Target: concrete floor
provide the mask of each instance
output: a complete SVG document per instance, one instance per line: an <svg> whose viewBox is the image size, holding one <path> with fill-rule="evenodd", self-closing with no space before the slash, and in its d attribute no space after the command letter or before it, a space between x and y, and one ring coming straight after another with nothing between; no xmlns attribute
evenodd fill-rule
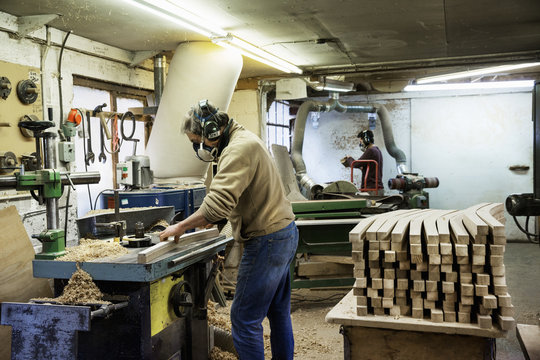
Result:
<svg viewBox="0 0 540 360"><path fill-rule="evenodd" d="M508 289L509 293L512 297L512 302L514 306L516 322L522 324L538 324L540 316L540 247L538 244L524 243L516 243L512 242L507 244L504 259ZM497 360L518 360L525 359L517 339L515 330L509 332L507 339L497 339Z"/></svg>

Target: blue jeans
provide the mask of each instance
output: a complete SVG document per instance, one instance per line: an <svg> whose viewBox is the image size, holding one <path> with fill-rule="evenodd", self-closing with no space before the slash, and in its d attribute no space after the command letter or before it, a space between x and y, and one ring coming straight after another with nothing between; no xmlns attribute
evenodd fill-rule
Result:
<svg viewBox="0 0 540 360"><path fill-rule="evenodd" d="M271 234L253 238L244 243L244 250L239 269L235 295L231 310L232 335L234 344L241 360L264 360L264 349L262 321L268 316L271 330L270 339L273 359L280 360L294 359L294 343L292 327L290 316L290 299L291 291L290 287L289 266L294 257L297 248L298 238L298 231L294 222L286 227Z"/></svg>

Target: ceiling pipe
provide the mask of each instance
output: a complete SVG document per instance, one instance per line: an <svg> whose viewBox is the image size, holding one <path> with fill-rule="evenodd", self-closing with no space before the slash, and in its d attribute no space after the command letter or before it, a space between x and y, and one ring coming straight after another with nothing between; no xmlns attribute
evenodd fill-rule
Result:
<svg viewBox="0 0 540 360"><path fill-rule="evenodd" d="M322 186L315 183L308 175L302 154L306 123L310 112L325 112L336 111L342 113L378 113L382 129L385 146L390 155L396 160L398 174L402 174L408 172L406 161L406 157L403 151L396 146L394 140L392 126L390 121L388 112L382 104L342 103L338 101L339 95L336 93L331 93L332 98L327 102L321 102L309 100L305 102L300 106L297 114L293 136L293 142L291 150L291 157L296 173L297 180L300 182L301 187L308 189L310 199L313 199L318 191L322 189Z"/></svg>

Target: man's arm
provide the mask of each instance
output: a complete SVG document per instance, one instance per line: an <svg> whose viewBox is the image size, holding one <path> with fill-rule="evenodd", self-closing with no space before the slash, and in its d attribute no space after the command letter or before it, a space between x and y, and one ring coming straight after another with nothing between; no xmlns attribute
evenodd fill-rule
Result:
<svg viewBox="0 0 540 360"><path fill-rule="evenodd" d="M187 230L192 229L199 227L203 227L210 224L203 215L199 209L189 217L176 224L168 226L165 230L160 233L160 241L166 241L170 236L174 236L174 240L177 244L180 236L184 234Z"/></svg>

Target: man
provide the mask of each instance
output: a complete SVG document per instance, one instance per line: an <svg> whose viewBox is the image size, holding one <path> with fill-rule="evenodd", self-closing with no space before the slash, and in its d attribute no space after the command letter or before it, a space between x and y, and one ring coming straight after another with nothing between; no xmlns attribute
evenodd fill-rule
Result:
<svg viewBox="0 0 540 360"><path fill-rule="evenodd" d="M382 154L379 148L374 145L374 133L370 130L363 130L356 136L361 139L359 145L364 154L357 160L375 160L378 164L378 171L376 171L376 167L374 163L371 162L367 163L358 163L354 164L354 168L360 168L362 172L362 177L361 188L374 189L366 191L372 195L383 195L384 191L384 187L382 181L382 175L383 161ZM354 160L352 157L347 156L342 160L342 164L349 168Z"/></svg>
<svg viewBox="0 0 540 360"><path fill-rule="evenodd" d="M175 240L187 230L207 225L228 218L231 223L235 240L243 243L244 251L238 271L236 290L231 312L233 342L241 360L264 359L264 350L262 320L268 316L271 329L270 339L273 359L293 359L294 343L290 313L290 288L289 267L296 251L298 239L298 231L294 222L294 215L289 201L285 198L282 184L273 160L261 140L211 104L203 100L188 113L182 129L193 144L196 155L202 160L208 162L217 162L217 171L210 185L206 196L199 210L184 220L165 229L159 236L162 241L173 235Z"/></svg>

